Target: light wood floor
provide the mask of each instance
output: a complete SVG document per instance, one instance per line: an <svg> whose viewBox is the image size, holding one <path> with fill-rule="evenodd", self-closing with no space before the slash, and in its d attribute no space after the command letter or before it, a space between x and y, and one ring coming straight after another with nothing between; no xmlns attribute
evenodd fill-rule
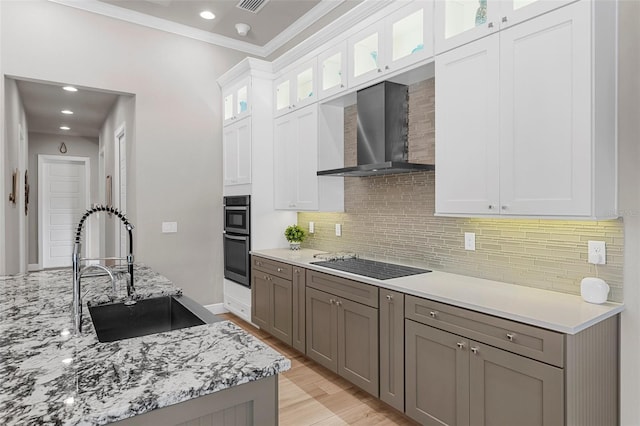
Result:
<svg viewBox="0 0 640 426"><path fill-rule="evenodd" d="M232 321L281 353L291 360L292 368L279 376L279 424L284 426L289 425L301 426L354 425L418 425L414 421L338 376L277 339L245 322L232 314L224 314L219 316Z"/></svg>

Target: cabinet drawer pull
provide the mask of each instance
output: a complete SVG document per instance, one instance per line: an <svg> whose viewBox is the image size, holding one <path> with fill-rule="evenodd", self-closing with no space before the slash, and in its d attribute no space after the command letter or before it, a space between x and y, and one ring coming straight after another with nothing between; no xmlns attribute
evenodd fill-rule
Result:
<svg viewBox="0 0 640 426"><path fill-rule="evenodd" d="M515 338L515 334L509 333L508 334L507 332L506 337L509 341L513 342Z"/></svg>
<svg viewBox="0 0 640 426"><path fill-rule="evenodd" d="M277 270L278 272L282 272L282 268L278 267Z"/></svg>
<svg viewBox="0 0 640 426"><path fill-rule="evenodd" d="M490 210L494 208L494 206L492 205L488 205L488 209L490 209Z"/></svg>
<svg viewBox="0 0 640 426"><path fill-rule="evenodd" d="M391 295L386 295L386 297L387 301L391 301L393 300L393 296Z"/></svg>
<svg viewBox="0 0 640 426"><path fill-rule="evenodd" d="M506 23L508 19L507 20L507 16L503 16L502 18L502 22L505 23Z"/></svg>
<svg viewBox="0 0 640 426"><path fill-rule="evenodd" d="M488 28L492 29L494 26L493 22L489 22L488 24Z"/></svg>
<svg viewBox="0 0 640 426"><path fill-rule="evenodd" d="M338 300L337 302L336 300L336 304L339 308L340 307L342 306L342 302Z"/></svg>
<svg viewBox="0 0 640 426"><path fill-rule="evenodd" d="M332 304L336 303L335 302L335 300L333 299L329 299L329 303Z"/></svg>
<svg viewBox="0 0 640 426"><path fill-rule="evenodd" d="M295 269L294 271L297 275L298 273L299 275L300 271L299 269Z"/></svg>
<svg viewBox="0 0 640 426"><path fill-rule="evenodd" d="M477 347L471 347L470 349L472 353L477 355L479 351L479 348Z"/></svg>
<svg viewBox="0 0 640 426"><path fill-rule="evenodd" d="M382 71L379 67L377 71L379 73L381 73Z"/></svg>
<svg viewBox="0 0 640 426"><path fill-rule="evenodd" d="M508 206L504 205L502 205L501 208L503 210L507 210L508 208Z"/></svg>
<svg viewBox="0 0 640 426"><path fill-rule="evenodd" d="M463 342L457 342L456 344L458 348L459 349L463 349L465 345L465 343Z"/></svg>
<svg viewBox="0 0 640 426"><path fill-rule="evenodd" d="M262 266L262 263L260 261L256 261L256 265L258 266Z"/></svg>
<svg viewBox="0 0 640 426"><path fill-rule="evenodd" d="M438 314L438 312L436 311L430 311L429 315L433 318L436 318Z"/></svg>

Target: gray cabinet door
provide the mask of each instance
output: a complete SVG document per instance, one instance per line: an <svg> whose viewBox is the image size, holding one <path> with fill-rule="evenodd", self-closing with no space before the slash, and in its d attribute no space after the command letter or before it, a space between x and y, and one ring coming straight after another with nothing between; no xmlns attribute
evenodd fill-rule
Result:
<svg viewBox="0 0 640 426"><path fill-rule="evenodd" d="M470 370L470 415L473 426L507 425L530 426L558 426L564 424L564 385L562 369L517 355L503 350L471 341Z"/></svg>
<svg viewBox="0 0 640 426"><path fill-rule="evenodd" d="M469 426L469 342L462 337L405 319L406 345L405 358L406 372L405 383L406 414L424 425ZM518 425L517 422L510 425Z"/></svg>
<svg viewBox="0 0 640 426"><path fill-rule="evenodd" d="M380 371L380 399L400 411L404 412L404 293L381 289L379 306L380 326L380 349L379 353Z"/></svg>
<svg viewBox="0 0 640 426"><path fill-rule="evenodd" d="M270 314L269 325L271 334L286 343L292 345L292 282L275 276L269 276L271 285L270 292Z"/></svg>
<svg viewBox="0 0 640 426"><path fill-rule="evenodd" d="M292 292L293 290L293 306L292 313L293 317L292 340L292 344L294 348L303 353L306 353L305 340L306 331L305 327L306 319L306 314L305 281L306 283L305 269L295 267L293 271Z"/></svg>
<svg viewBox="0 0 640 426"><path fill-rule="evenodd" d="M379 395L379 372L378 355L379 351L378 340L378 309L345 299L339 298L336 302L338 323L338 374L376 397Z"/></svg>
<svg viewBox="0 0 640 426"><path fill-rule="evenodd" d="M311 288L306 288L306 355L320 364L337 373L338 369L337 329L336 297L327 293Z"/></svg>
<svg viewBox="0 0 640 426"><path fill-rule="evenodd" d="M262 329L268 332L271 332L269 325L270 305L270 287L271 287L268 274L253 269L251 278L252 284L251 292L252 298L251 319L253 323Z"/></svg>

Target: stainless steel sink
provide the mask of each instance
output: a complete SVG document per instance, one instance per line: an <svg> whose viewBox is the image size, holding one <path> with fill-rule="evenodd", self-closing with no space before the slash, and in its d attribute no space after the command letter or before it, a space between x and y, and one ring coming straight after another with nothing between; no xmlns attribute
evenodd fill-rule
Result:
<svg viewBox="0 0 640 426"><path fill-rule="evenodd" d="M89 306L89 311L99 342L109 342L174 330L216 322L221 320L196 302L184 296L164 296L140 300L132 305L121 303Z"/></svg>

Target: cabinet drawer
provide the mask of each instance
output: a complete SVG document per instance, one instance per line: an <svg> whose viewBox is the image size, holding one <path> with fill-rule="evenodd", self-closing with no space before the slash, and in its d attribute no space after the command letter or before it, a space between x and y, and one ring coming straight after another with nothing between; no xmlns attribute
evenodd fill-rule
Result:
<svg viewBox="0 0 640 426"><path fill-rule="evenodd" d="M378 287L343 278L311 270L307 270L306 283L308 287L312 287L322 291L373 307L378 308Z"/></svg>
<svg viewBox="0 0 640 426"><path fill-rule="evenodd" d="M409 319L466 337L534 359L560 367L564 364L564 334L496 317L408 295L405 299L405 317Z"/></svg>
<svg viewBox="0 0 640 426"><path fill-rule="evenodd" d="M254 269L264 272L280 277L287 280L292 280L292 265L271 260L260 257L252 256L252 264Z"/></svg>

